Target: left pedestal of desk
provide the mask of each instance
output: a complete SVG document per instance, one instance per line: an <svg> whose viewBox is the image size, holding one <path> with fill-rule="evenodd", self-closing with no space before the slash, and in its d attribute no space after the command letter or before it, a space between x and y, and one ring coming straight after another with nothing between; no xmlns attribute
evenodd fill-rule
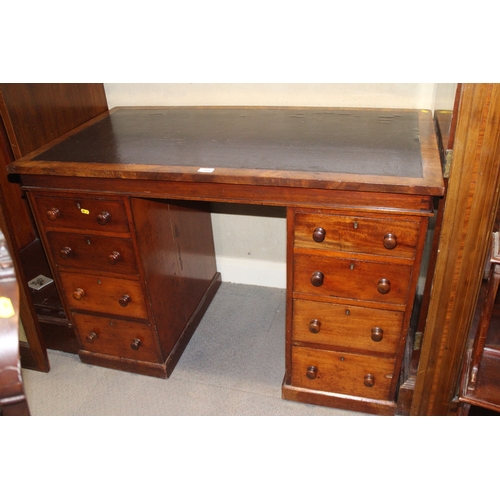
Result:
<svg viewBox="0 0 500 500"><path fill-rule="evenodd" d="M220 276L217 272L209 206L203 203L102 195L97 193L28 191L28 195L50 264L67 313L75 328L80 344L79 357L86 363L163 378L170 375L220 284Z"/></svg>

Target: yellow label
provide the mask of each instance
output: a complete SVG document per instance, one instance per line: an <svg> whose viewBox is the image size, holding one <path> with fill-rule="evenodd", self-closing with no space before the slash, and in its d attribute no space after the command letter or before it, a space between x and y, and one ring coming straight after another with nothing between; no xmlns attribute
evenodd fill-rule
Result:
<svg viewBox="0 0 500 500"><path fill-rule="evenodd" d="M0 318L8 318L12 317L15 313L15 311L13 305L11 301L8 297L0 297Z"/></svg>
<svg viewBox="0 0 500 500"><path fill-rule="evenodd" d="M82 208L81 211L82 214L86 214L88 215L90 213L89 210L85 209Z"/></svg>

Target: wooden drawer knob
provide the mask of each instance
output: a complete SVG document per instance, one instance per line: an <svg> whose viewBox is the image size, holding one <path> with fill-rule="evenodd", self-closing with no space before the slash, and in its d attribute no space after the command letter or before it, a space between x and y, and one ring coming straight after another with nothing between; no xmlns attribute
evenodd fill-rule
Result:
<svg viewBox="0 0 500 500"><path fill-rule="evenodd" d="M383 243L385 248L390 250L395 248L397 245L397 240L396 235L392 234L393 233L389 233L384 236L384 240Z"/></svg>
<svg viewBox="0 0 500 500"><path fill-rule="evenodd" d="M382 329L378 327L374 327L371 331L371 337L372 341L376 342L380 342L383 338L383 329Z"/></svg>
<svg viewBox="0 0 500 500"><path fill-rule="evenodd" d="M111 214L109 213L110 212L104 211L97 215L97 221L100 225L104 225L108 224L111 220Z"/></svg>
<svg viewBox="0 0 500 500"><path fill-rule="evenodd" d="M121 259L122 258L121 254L117 251L113 251L108 257L108 262L113 265L117 264Z"/></svg>
<svg viewBox="0 0 500 500"><path fill-rule="evenodd" d="M47 216L49 220L54 221L58 218L59 218L61 214L59 209L55 208L50 208L46 213Z"/></svg>
<svg viewBox="0 0 500 500"><path fill-rule="evenodd" d="M134 350L138 350L142 344L142 343L140 339L134 339L130 347Z"/></svg>
<svg viewBox="0 0 500 500"><path fill-rule="evenodd" d="M318 271L317 271L313 273L311 277L311 282L313 286L318 287L322 286L324 281L324 275L322 272Z"/></svg>
<svg viewBox="0 0 500 500"><path fill-rule="evenodd" d="M367 387L373 387L375 383L375 377L371 374L366 374L364 378L364 385Z"/></svg>
<svg viewBox="0 0 500 500"><path fill-rule="evenodd" d="M377 289L380 294L386 294L390 292L391 284L390 286L390 281L387 279L380 279L377 286Z"/></svg>
<svg viewBox="0 0 500 500"><path fill-rule="evenodd" d="M307 369L306 373L306 377L312 380L316 379L318 372L318 368L315 366L309 366Z"/></svg>
<svg viewBox="0 0 500 500"><path fill-rule="evenodd" d="M67 246L60 250L60 254L61 258L66 259L67 259L71 256L73 252L71 248Z"/></svg>
<svg viewBox="0 0 500 500"><path fill-rule="evenodd" d="M320 227L316 228L315 228L313 232L313 236L312 236L314 241L319 243L324 241L326 234L326 232L324 228Z"/></svg>
<svg viewBox="0 0 500 500"><path fill-rule="evenodd" d="M119 303L122 307L126 307L131 301L131 297L129 295L125 294L119 299Z"/></svg>
<svg viewBox="0 0 500 500"><path fill-rule="evenodd" d="M74 299L80 301L85 296L85 292L83 289L79 288L78 287L75 291L74 289L73 295L72 293Z"/></svg>
<svg viewBox="0 0 500 500"><path fill-rule="evenodd" d="M318 319L314 319L310 321L309 326L309 331L314 334L316 334L320 332L321 327L321 323Z"/></svg>
<svg viewBox="0 0 500 500"><path fill-rule="evenodd" d="M95 332L91 331L86 337L87 342L92 343L96 340L97 340L98 336Z"/></svg>

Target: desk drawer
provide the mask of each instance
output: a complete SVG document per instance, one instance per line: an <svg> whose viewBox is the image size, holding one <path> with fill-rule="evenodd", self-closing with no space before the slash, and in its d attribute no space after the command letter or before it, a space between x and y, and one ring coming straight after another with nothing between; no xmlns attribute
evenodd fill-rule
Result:
<svg viewBox="0 0 500 500"><path fill-rule="evenodd" d="M140 281L83 274L81 275L65 272L59 272L62 283L64 294L71 309L103 313L113 315L130 317L140 319L148 319L148 314Z"/></svg>
<svg viewBox="0 0 500 500"><path fill-rule="evenodd" d="M49 231L46 235L53 259L57 266L63 268L75 268L120 273L130 275L138 275L138 269L131 239L78 234L74 233Z"/></svg>
<svg viewBox="0 0 500 500"><path fill-rule="evenodd" d="M307 254L295 253L294 258L294 292L333 297L339 297L404 305L408 296L412 269L412 265L366 261L359 259L346 259Z"/></svg>
<svg viewBox="0 0 500 500"><path fill-rule="evenodd" d="M348 348L387 354L395 354L399 345L403 317L403 313L392 311L352 306L347 306L329 303L304 300L293 300L293 341L312 343L343 348Z"/></svg>
<svg viewBox="0 0 500 500"><path fill-rule="evenodd" d="M338 251L356 253L365 253L377 255L384 255L403 258L414 258L419 235L419 223L394 219L383 219L360 217L302 213L297 213L295 217L294 246L298 247L331 251Z"/></svg>
<svg viewBox="0 0 500 500"><path fill-rule="evenodd" d="M395 363L394 359L380 358L370 356L332 351L328 351L299 347L292 347L292 372L291 385L319 391L323 391L376 399L388 400L390 396L390 389Z"/></svg>
<svg viewBox="0 0 500 500"><path fill-rule="evenodd" d="M149 325L124 320L120 320L75 313L73 315L77 332L84 350L91 352L124 358L133 359L139 361L158 362L158 358L152 333Z"/></svg>
<svg viewBox="0 0 500 500"><path fill-rule="evenodd" d="M33 199L38 215L38 219L43 224L44 228L86 230L105 232L128 233L129 229L124 203L120 201L103 199L99 198L46 196L34 195Z"/></svg>

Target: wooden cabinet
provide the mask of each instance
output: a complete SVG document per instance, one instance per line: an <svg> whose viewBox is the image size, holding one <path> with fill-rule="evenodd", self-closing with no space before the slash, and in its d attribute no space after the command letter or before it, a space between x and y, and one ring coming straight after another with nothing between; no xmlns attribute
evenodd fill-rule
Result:
<svg viewBox="0 0 500 500"><path fill-rule="evenodd" d="M136 199L132 202L126 197L88 195L81 193L50 194L37 192L28 194L66 309L78 336L80 358L90 363L164 378L171 372L210 300L221 282L216 269L210 215L205 203L170 203L165 201ZM157 253L152 242L158 238L162 239L162 251ZM197 273L195 281L186 271L197 265Z"/></svg>
<svg viewBox="0 0 500 500"><path fill-rule="evenodd" d="M285 396L292 399L305 400L310 397L325 404L348 407L382 414L394 412L399 371L413 306L428 217L415 217L394 206L378 207L351 213L345 212L291 210L289 224L294 247L288 263L292 288L292 312L290 318L286 382L283 389Z"/></svg>
<svg viewBox="0 0 500 500"><path fill-rule="evenodd" d="M477 84L461 84L457 94L452 119L456 124L451 141L453 152L442 215L441 233L435 249L436 260L432 278L432 287L424 323L423 340L410 415L452 415L457 413L459 407L458 390L463 362L466 355L468 337L475 313L499 202L500 170L500 148L498 118L500 111L500 85L491 83Z"/></svg>
<svg viewBox="0 0 500 500"><path fill-rule="evenodd" d="M0 91L0 166L3 170L0 180L0 202L5 218L2 228L9 243L18 279L20 298L20 317L26 337L20 344L22 366L43 371L49 370L46 348L76 352L77 344L72 326L64 312L58 292L54 284L50 284L38 290L29 287L28 282L40 275L53 278L25 196L14 176L8 176L5 167L14 160L18 159L100 114L108 110L103 84L9 84L1 83Z"/></svg>

